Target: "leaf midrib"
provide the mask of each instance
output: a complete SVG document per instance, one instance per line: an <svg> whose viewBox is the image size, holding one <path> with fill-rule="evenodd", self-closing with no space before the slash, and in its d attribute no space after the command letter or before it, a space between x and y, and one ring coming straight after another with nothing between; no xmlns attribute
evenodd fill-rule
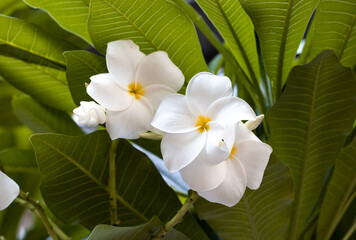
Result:
<svg viewBox="0 0 356 240"><path fill-rule="evenodd" d="M110 189L95 177L82 166L79 164L73 159L65 153L61 151L57 148L49 143L44 141L39 138L36 139L58 153L68 160L75 166L80 170L94 182L101 188L107 192L109 195ZM129 203L125 200L118 194L116 192L116 197L118 201L136 215L143 221L147 221L148 219Z"/></svg>

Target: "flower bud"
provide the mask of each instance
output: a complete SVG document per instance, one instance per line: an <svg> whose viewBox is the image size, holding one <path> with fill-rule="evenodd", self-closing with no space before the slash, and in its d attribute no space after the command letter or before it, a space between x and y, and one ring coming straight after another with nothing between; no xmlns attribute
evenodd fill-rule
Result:
<svg viewBox="0 0 356 240"><path fill-rule="evenodd" d="M92 101L89 102L83 101L80 102L81 105L77 108L73 110L74 116L78 123L85 125L89 127L94 127L98 125L98 124L102 124L106 122L105 108Z"/></svg>

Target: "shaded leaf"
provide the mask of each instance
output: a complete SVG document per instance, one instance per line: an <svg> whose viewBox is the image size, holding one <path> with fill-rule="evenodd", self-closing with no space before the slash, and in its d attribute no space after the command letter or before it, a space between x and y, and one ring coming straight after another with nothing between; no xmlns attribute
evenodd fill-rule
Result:
<svg viewBox="0 0 356 240"><path fill-rule="evenodd" d="M225 240L242 239L264 239L268 240L285 239L290 215L290 207L292 202L293 192L292 180L288 169L286 165L280 162L276 156L272 154L260 188L254 191L247 189L243 197L238 204L233 207L228 207L218 204L209 202L203 198L199 198L194 205L195 208L200 218L206 220L209 224L220 237Z"/></svg>
<svg viewBox="0 0 356 240"><path fill-rule="evenodd" d="M9 83L25 93L28 94L44 104L65 111L72 111L75 107L68 88L65 77L65 72L60 70L40 65L31 64L20 60L0 55L0 73Z"/></svg>
<svg viewBox="0 0 356 240"><path fill-rule="evenodd" d="M253 21L260 43L263 58L267 74L272 82L273 92L276 97L280 94L281 86L286 80L290 71L293 66L293 61L309 20L315 7L316 7L318 0L259 0L240 0L242 5Z"/></svg>
<svg viewBox="0 0 356 240"><path fill-rule="evenodd" d="M0 152L0 162L1 164L7 172L22 173L36 174L40 175L38 170L34 153L32 150L16 148L9 148L1 151Z"/></svg>
<svg viewBox="0 0 356 240"><path fill-rule="evenodd" d="M91 42L87 28L88 12L88 7L83 0L58 0L54 1L40 0L25 0L26 3L32 7L39 8L43 9L48 12L50 16L54 18L63 28L77 35L85 40L89 43Z"/></svg>
<svg viewBox="0 0 356 240"><path fill-rule="evenodd" d="M149 240L156 234L157 234L163 224L157 217L153 217L150 221L142 225L137 226L133 227L116 227L108 225L99 225L95 227L93 231L90 235L87 240L105 239L106 240L129 240L133 239L142 240ZM181 240L189 239L179 232L173 229L165 235L164 239Z"/></svg>
<svg viewBox="0 0 356 240"><path fill-rule="evenodd" d="M322 204L318 223L317 236L319 240L329 239L343 216L347 208L347 203L351 204L352 198L355 199L356 195L356 147L356 137L352 143L343 149L335 162L335 168L325 196Z"/></svg>
<svg viewBox="0 0 356 240"><path fill-rule="evenodd" d="M310 46L303 51L302 57L307 59L305 62L309 62L317 55L324 50L330 49L334 51L343 65L352 68L356 66L356 2L353 0L336 1L326 0L321 0L316 12L314 21L315 23L310 30L310 31L315 33L311 34L307 37L307 41L310 42Z"/></svg>
<svg viewBox="0 0 356 240"><path fill-rule="evenodd" d="M1 1L0 2L0 14L9 15L14 11L22 8L27 6L22 2L24 1L16 0L3 0Z"/></svg>
<svg viewBox="0 0 356 240"><path fill-rule="evenodd" d="M40 104L30 97L25 95L23 95L13 99L12 105L15 112L21 121L27 126L35 133L60 133L70 135L80 135L84 133L81 130L73 121L67 113L62 111L45 106Z"/></svg>
<svg viewBox="0 0 356 240"><path fill-rule="evenodd" d="M65 51L72 50L76 48L75 46L67 42L55 38L50 35L42 29L36 26L19 19L14 18L0 15L0 25L2 26L0 29L0 42L4 43L9 45L50 60L59 64L65 65L65 60L62 54Z"/></svg>
<svg viewBox="0 0 356 240"><path fill-rule="evenodd" d="M208 70L202 54L201 49L193 23L191 21L180 8L173 4L164 0L139 0L135 1L123 0L116 1L112 0L92 0L90 4L88 27L90 35L94 44L101 53L105 53L107 43L111 41L122 39L131 39L140 46L140 50L147 54L159 50L166 51L171 59L184 74L188 82L193 75L199 72Z"/></svg>
<svg viewBox="0 0 356 240"><path fill-rule="evenodd" d="M293 212L291 216L290 234L288 239L294 239L298 238L321 192L324 179L327 171L335 160L344 143L347 133L351 131L352 125L355 119L356 109L356 81L351 69L343 67L338 61L337 56L330 51L325 51L309 64L293 68L289 77L286 88L281 98L269 111L267 117L271 133L269 141L278 157L290 167L294 182L295 198Z"/></svg>
<svg viewBox="0 0 356 240"><path fill-rule="evenodd" d="M0 126L6 126L4 127L15 126L20 125L21 123L16 116L12 109L11 104L12 96L15 94L21 93L20 92L7 83L2 81L0 81L0 107L1 111L0 120Z"/></svg>
<svg viewBox="0 0 356 240"><path fill-rule="evenodd" d="M99 224L109 223L109 205L108 169L107 162L111 140L106 131L98 131L89 135L74 137L52 134L36 134L31 137L31 141L35 149L36 156L42 177L41 191L47 205L58 219L67 222L79 222L90 229ZM121 226L130 226L144 223L150 218L156 215L165 222L174 215L181 205L174 191L167 186L150 160L125 140L120 140L116 153L117 189L118 218ZM176 227L192 239L206 239L205 235L191 215L186 215L183 222Z"/></svg>
<svg viewBox="0 0 356 240"><path fill-rule="evenodd" d="M256 41L254 33L254 27L251 20L239 2L234 0L197 0L198 4L199 4L221 34L225 41L225 43L239 63L246 74L251 78L259 79L259 67L256 44Z"/></svg>
<svg viewBox="0 0 356 240"><path fill-rule="evenodd" d="M72 97L75 103L79 106L81 101L92 101L92 99L86 92L85 83L90 83L90 77L97 74L107 72L106 63L105 58L99 56L95 54L91 53L87 51L71 51L63 53L67 61L67 69L66 74L69 87Z"/></svg>

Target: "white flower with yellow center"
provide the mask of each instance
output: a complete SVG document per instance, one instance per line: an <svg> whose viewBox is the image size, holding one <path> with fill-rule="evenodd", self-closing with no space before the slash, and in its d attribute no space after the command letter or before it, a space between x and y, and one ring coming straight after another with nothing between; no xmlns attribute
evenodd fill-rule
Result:
<svg viewBox="0 0 356 240"><path fill-rule="evenodd" d="M0 171L0 211L3 210L9 206L19 194L19 187L16 182L15 182L5 174L4 173Z"/></svg>
<svg viewBox="0 0 356 240"><path fill-rule="evenodd" d="M120 40L108 43L106 61L109 73L95 75L91 77L91 82L87 88L88 94L98 103L106 109L106 127L109 134L112 139L120 138L135 139L139 137L139 134L148 131L151 127L150 123L158 106L164 97L179 90L182 86L184 82L184 77L181 71L174 65L165 52L161 51L154 52L146 56L131 40Z"/></svg>
<svg viewBox="0 0 356 240"><path fill-rule="evenodd" d="M231 96L232 92L231 82L227 77L214 75L209 73L199 73L192 78L187 87L186 95L174 94L169 95L162 101L152 122L152 126L166 133L163 138L161 144L161 149L164 161L169 171L177 171L185 167L189 164L200 154L204 154L213 162L216 155L220 156L222 150L214 145L216 140L222 133L225 128L242 120L255 120L256 116L251 107L243 100L239 98Z"/></svg>
<svg viewBox="0 0 356 240"><path fill-rule="evenodd" d="M246 186L254 190L260 186L267 163L272 150L270 146L260 141L247 126L254 127L253 124L244 124L241 122L225 129L220 138L216 138L210 147L216 148L216 151L220 151L219 155L215 155L215 158L212 162L205 152L200 153L195 160L184 168L180 170L181 176L190 188L198 192L198 194L209 201L219 203L228 206L233 206L239 202L245 191Z"/></svg>

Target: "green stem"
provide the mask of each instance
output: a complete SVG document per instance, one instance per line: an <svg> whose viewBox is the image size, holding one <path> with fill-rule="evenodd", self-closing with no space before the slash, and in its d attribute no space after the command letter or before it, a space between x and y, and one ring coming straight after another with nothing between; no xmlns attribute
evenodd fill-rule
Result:
<svg viewBox="0 0 356 240"><path fill-rule="evenodd" d="M115 163L116 155L116 151L119 140L118 138L111 143L109 154L109 183L110 205L110 215L111 225L117 225L118 220L117 209L116 188L116 168Z"/></svg>
<svg viewBox="0 0 356 240"><path fill-rule="evenodd" d="M157 240L163 238L166 234L168 232L177 224L183 221L183 218L186 213L197 199L198 199L199 196L196 191L195 193L194 190L188 199L187 199L181 208L180 208L175 216L165 224L165 226L161 228L161 230L151 239L153 240Z"/></svg>
<svg viewBox="0 0 356 240"><path fill-rule="evenodd" d="M45 213L44 210L38 201L34 201L34 200L30 198L29 193L26 193L21 190L20 191L18 199L17 197L17 202L25 206L38 215L45 227L48 233L52 238L54 240L59 240L59 239L63 240L67 240L72 239L66 235L59 227L55 225L55 223L48 218Z"/></svg>

